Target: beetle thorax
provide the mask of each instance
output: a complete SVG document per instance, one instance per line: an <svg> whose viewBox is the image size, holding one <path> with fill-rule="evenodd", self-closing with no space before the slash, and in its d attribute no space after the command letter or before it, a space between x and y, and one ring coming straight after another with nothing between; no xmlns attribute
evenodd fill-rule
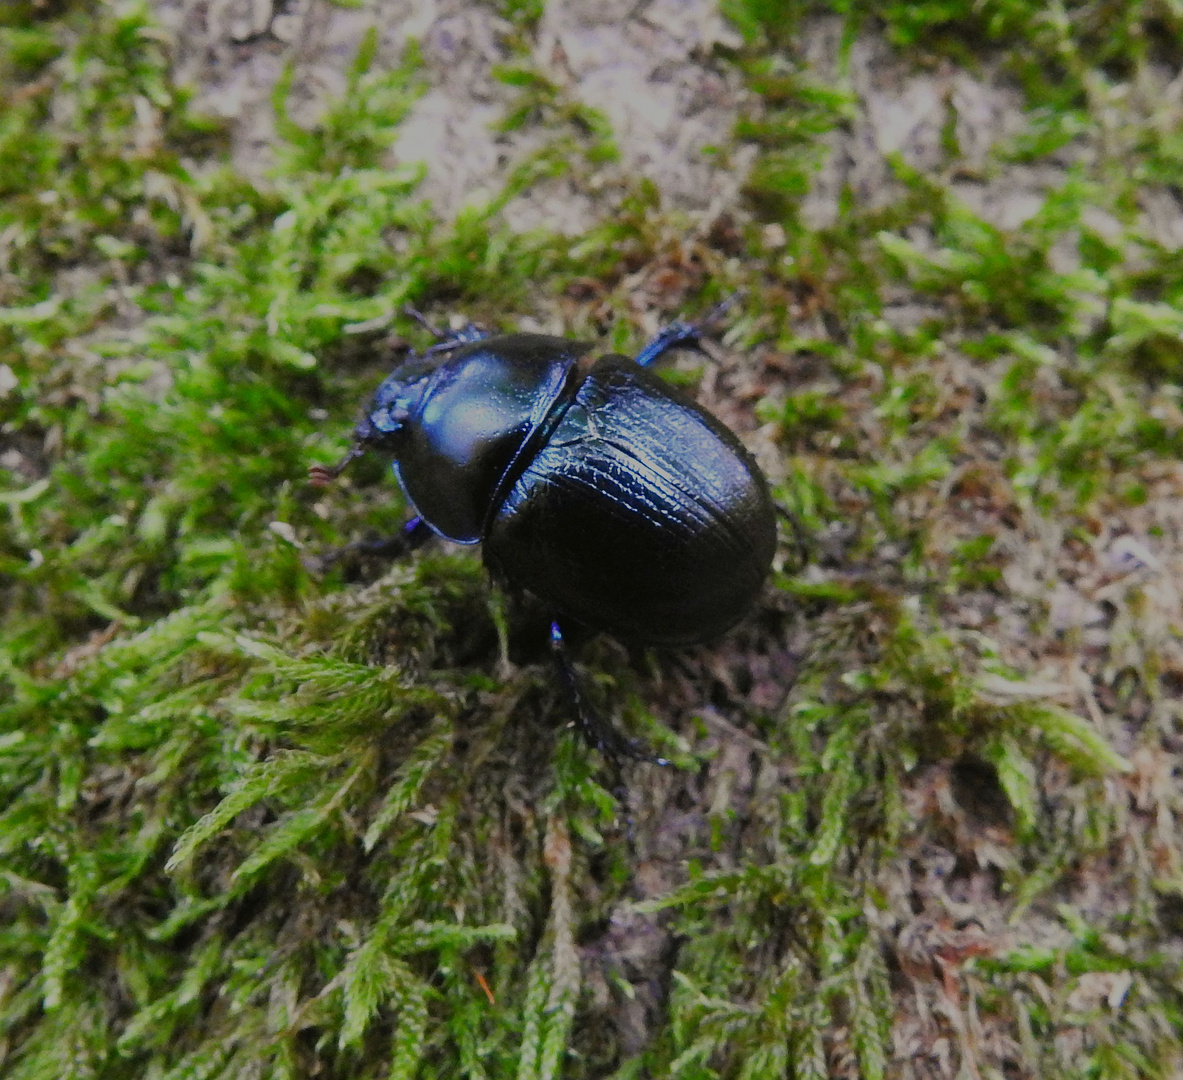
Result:
<svg viewBox="0 0 1183 1080"><path fill-rule="evenodd" d="M377 391L365 422L369 430L358 438L393 455L400 484L422 518L440 535L465 544L479 541L498 497L516 468L522 467L554 406L573 389L576 359L586 347L560 339L525 334L488 338L461 346L441 362L435 358L413 361L397 370Z"/></svg>

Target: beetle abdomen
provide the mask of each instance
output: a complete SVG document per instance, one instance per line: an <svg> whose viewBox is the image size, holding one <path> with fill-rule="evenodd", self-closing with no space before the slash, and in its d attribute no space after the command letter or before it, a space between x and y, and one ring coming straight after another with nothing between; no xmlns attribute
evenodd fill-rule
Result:
<svg viewBox="0 0 1183 1080"><path fill-rule="evenodd" d="M766 578L776 545L775 515L765 482L750 455L724 425L669 385L624 357L609 356L597 361L548 439L513 483L489 525L484 555L494 571L581 622L625 638L666 645L689 644L719 635L746 613Z"/></svg>

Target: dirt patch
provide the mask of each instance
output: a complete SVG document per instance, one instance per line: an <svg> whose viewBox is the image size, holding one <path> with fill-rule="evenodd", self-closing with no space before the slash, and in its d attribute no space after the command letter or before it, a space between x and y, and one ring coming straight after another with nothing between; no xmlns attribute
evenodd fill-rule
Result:
<svg viewBox="0 0 1183 1080"><path fill-rule="evenodd" d="M717 166L703 149L728 142L743 92L736 74L714 58L716 44L737 42L709 0L659 0L646 4L573 1L549 4L527 48L514 27L488 7L459 0L398 0L351 10L320 0L155 0L153 10L175 39L178 80L196 87L198 108L232 124L234 165L255 179L266 173L275 136L271 94L287 64L294 67L290 110L297 121L308 122L344 87L348 68L371 26L379 32L378 66L395 63L412 38L420 43L430 86L401 129L391 160L426 164L423 192L443 218L451 216L467 201L491 197L502 189L509 171L548 136L547 123L537 119L510 133L494 130L516 93L493 74L498 65L529 65L568 95L605 113L620 153L620 164L542 184L507 211L514 225L581 232L604 210L599 193L613 189L624 177L645 176L657 186L667 207L713 213L734 203L744 171L733 161Z"/></svg>

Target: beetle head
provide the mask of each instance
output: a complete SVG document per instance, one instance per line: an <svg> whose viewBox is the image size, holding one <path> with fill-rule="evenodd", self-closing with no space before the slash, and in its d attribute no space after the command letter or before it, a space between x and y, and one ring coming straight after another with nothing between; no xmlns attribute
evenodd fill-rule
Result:
<svg viewBox="0 0 1183 1080"><path fill-rule="evenodd" d="M337 478L353 460L372 449L397 457L403 427L424 395L432 375L439 363L438 358L424 358L416 357L394 370L378 388L355 429L353 443L344 458L333 466L313 465L309 471L310 481L317 486L325 486Z"/></svg>
<svg viewBox="0 0 1183 1080"><path fill-rule="evenodd" d="M431 377L440 364L437 357L415 357L399 367L386 378L376 391L354 433L356 443L364 449L374 449L394 454L398 451L400 431L423 397Z"/></svg>

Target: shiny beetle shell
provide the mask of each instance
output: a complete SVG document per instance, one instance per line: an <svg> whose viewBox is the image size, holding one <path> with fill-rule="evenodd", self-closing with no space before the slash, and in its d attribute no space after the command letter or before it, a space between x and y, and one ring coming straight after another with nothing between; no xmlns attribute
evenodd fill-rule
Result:
<svg viewBox="0 0 1183 1080"><path fill-rule="evenodd" d="M515 334L481 339L450 349L444 357L417 359L395 371L380 388L357 432L357 446L373 445L392 454L401 486L423 521L442 537L463 543L483 542L484 561L496 579L537 596L560 616L628 640L659 645L685 645L714 638L736 623L756 602L776 549L775 513L764 476L735 434L698 404L632 360L611 354L581 365L589 346L554 337Z"/></svg>

